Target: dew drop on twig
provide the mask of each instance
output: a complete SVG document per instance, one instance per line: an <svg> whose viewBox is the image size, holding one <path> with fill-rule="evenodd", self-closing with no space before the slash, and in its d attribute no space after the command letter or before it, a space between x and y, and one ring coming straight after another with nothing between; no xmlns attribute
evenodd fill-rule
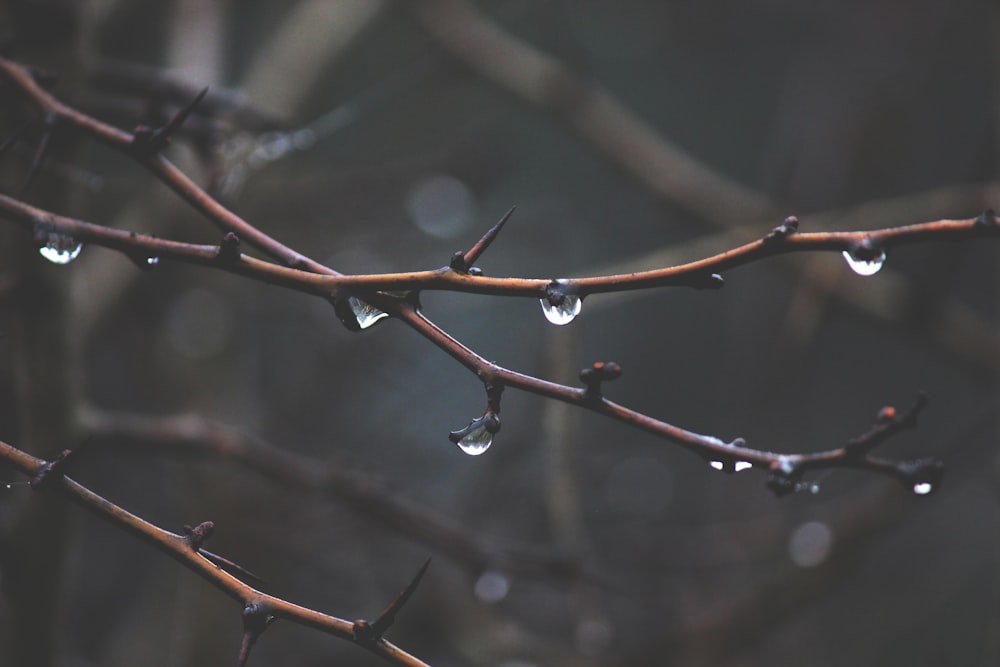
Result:
<svg viewBox="0 0 1000 667"><path fill-rule="evenodd" d="M460 438L456 443L463 452L471 456L477 456L486 452L492 444L493 436L484 426L479 426Z"/></svg>
<svg viewBox="0 0 1000 667"><path fill-rule="evenodd" d="M389 316L389 314L356 297L351 296L347 299L351 309L358 323L359 329L366 329L372 326L380 320Z"/></svg>
<svg viewBox="0 0 1000 667"><path fill-rule="evenodd" d="M145 259L145 263L150 267L158 266L160 260L158 256L150 256Z"/></svg>
<svg viewBox="0 0 1000 667"><path fill-rule="evenodd" d="M928 482L920 482L913 485L912 490L914 494L919 495L927 495L931 493L934 489L933 485Z"/></svg>
<svg viewBox="0 0 1000 667"><path fill-rule="evenodd" d="M752 468L753 464L747 461L737 461L734 466L735 472L740 472Z"/></svg>
<svg viewBox="0 0 1000 667"><path fill-rule="evenodd" d="M564 295L561 302L557 305L550 302L548 298L539 299L545 316L550 323L561 326L570 323L582 311L582 300L579 296L573 295Z"/></svg>
<svg viewBox="0 0 1000 667"><path fill-rule="evenodd" d="M492 444L494 436L500 427L500 420L495 414L488 414L474 420L465 428L449 433L449 439L456 444L465 453L471 456L477 456L486 452Z"/></svg>
<svg viewBox="0 0 1000 667"><path fill-rule="evenodd" d="M854 251L846 250L842 253L850 268L857 274L863 276L871 276L878 272L882 267L886 259L886 254L884 250L879 250L875 256L870 258L862 258Z"/></svg>
<svg viewBox="0 0 1000 667"><path fill-rule="evenodd" d="M63 265L68 264L78 257L82 249L82 244L76 241L73 237L63 234L55 232L49 232L46 237L46 243L39 248L40 255L52 263Z"/></svg>
<svg viewBox="0 0 1000 667"><path fill-rule="evenodd" d="M724 471L724 462L717 460L713 460L709 462L710 467L718 471Z"/></svg>

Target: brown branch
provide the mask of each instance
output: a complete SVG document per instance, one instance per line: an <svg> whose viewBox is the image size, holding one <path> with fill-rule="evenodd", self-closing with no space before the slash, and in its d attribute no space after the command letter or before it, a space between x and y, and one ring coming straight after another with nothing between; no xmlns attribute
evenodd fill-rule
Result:
<svg viewBox="0 0 1000 667"><path fill-rule="evenodd" d="M794 473L825 467L862 468L890 475L908 483L913 475L894 464L869 457L848 457L843 448L807 455L786 455L734 445L712 436L698 434L648 416L604 399L595 402L587 391L550 382L498 366L460 343L420 313L416 298L391 296L381 290L439 289L542 298L557 307L570 298L578 300L589 294L675 285L721 287L721 279L716 272L780 254L807 251L833 251L851 254L855 261L881 262L889 249L912 243L992 236L1000 238L1000 225L991 210L972 220L946 220L873 231L800 233L788 223L761 239L698 261L641 273L563 280L496 278L464 274L447 267L434 271L368 276L344 276L297 253L235 215L204 192L159 154L137 154L131 148L132 136L64 106L35 83L25 68L0 58L0 70L47 113L60 118L112 146L131 155L217 225L293 268L292 270L242 256L222 262L223 268L312 293L347 291L373 307L399 319L476 374L486 385L498 388L509 386L589 409L675 443L708 460L714 467L728 471L738 464L768 470L780 480L790 466ZM42 212L5 197L0 208L21 223L50 225L99 243L111 238L119 249L134 243L129 233L104 231L97 227ZM142 249L157 247L187 261L207 263L207 248L142 238ZM362 330L380 318L374 317L364 326L341 308L337 312L352 330Z"/></svg>
<svg viewBox="0 0 1000 667"><path fill-rule="evenodd" d="M174 559L241 604L244 609L252 605L266 608L268 615L276 619L285 619L358 644L392 664L408 666L423 666L427 664L382 638L374 642L359 642L353 632L353 624L345 620L303 607L257 590L226 571L200 553L200 545L211 531L211 522L205 522L184 535L172 533L156 526L110 502L88 488L61 474L49 474L44 488L61 494L74 503L101 517ZM45 471L53 471L55 463L39 459L4 442L0 442L0 459L26 475L37 477Z"/></svg>

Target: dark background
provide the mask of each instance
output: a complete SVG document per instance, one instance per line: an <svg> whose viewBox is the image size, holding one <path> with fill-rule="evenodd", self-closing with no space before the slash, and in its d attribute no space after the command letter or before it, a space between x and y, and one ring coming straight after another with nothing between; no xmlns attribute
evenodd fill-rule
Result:
<svg viewBox="0 0 1000 667"><path fill-rule="evenodd" d="M193 460L129 442L94 448L74 475L100 494L170 531L208 519L217 524L210 547L266 578L266 591L347 619L375 616L431 555L431 570L388 638L436 666L653 665L995 665L1000 659L1000 583L997 491L998 251L994 241L901 248L873 278L856 277L837 254L799 255L730 271L723 291L665 290L591 297L571 326L548 326L535 300L426 293L423 311L462 342L505 367L575 385L578 370L600 359L621 363L624 377L606 389L610 398L680 426L768 450L798 452L835 448L867 429L881 405L910 406L921 389L932 399L918 426L881 449L895 459L940 455L949 468L941 491L918 499L890 479L838 471L815 480L820 490L775 500L758 470L725 477L672 445L607 420L510 390L503 398L503 428L488 454L465 457L446 436L482 413L485 401L479 380L428 343L391 320L360 335L345 331L326 302L224 274L167 262L145 274L118 253L88 247L72 265L33 267L67 294L61 349L34 359L72 393L50 418L77 420L79 410L198 415L290 452L375 477L394 498L452 519L468 534L579 558L587 577L533 576L455 557L317 493L281 487L234 462ZM518 211L479 264L490 276L583 276L694 260L764 233L794 212L805 230L873 228L972 215L996 205L998 14L992 3L923 1L587 2L507 0L476 4L495 25L607 91L635 118L712 170L751 191L746 212L724 218L649 186L658 175L638 173L573 125L574 100L539 107L503 89L439 45L406 2L104 2L8 2L0 7L0 27L15 58L60 70L57 96L126 129L173 111L164 99L99 85L109 59L165 69L193 86L242 91L250 105L281 120L277 126L226 113L177 142L169 155L246 219L288 245L343 272L371 273L437 268L515 205ZM30 538L52 557L53 599L14 594L16 569L0 570L0 655L19 655L15 620L37 612L54 637L50 665L213 665L234 663L241 633L239 606L163 555L73 507L26 539L23 516L38 498L19 485L0 493L0 549L14 554ZM217 231L129 161L97 145L62 138L26 199L77 218L193 242L217 243ZM279 622L259 641L250 665L376 664L379 660L341 640ZM23 404L46 405L50 395L24 378L26 353L13 335L3 345L0 438L50 457L30 440ZM4 193L16 193L31 159L33 129L3 160ZM16 282L0 323L15 329L18 303L35 298L36 283ZM20 122L10 89L1 89L4 137ZM31 251L28 240L7 230L5 258ZM489 583L510 589L492 601Z"/></svg>

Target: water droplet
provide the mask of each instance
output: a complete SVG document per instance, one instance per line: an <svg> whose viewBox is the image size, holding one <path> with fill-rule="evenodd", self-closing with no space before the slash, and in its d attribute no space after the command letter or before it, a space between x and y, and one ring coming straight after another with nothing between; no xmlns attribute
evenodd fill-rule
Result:
<svg viewBox="0 0 1000 667"><path fill-rule="evenodd" d="M747 461L737 461L734 466L735 472L740 472L752 468L753 464Z"/></svg>
<svg viewBox="0 0 1000 667"><path fill-rule="evenodd" d="M477 456L486 452L492 444L494 435L500 429L500 422L498 417L488 414L474 420L465 428L449 433L449 439L456 444L465 453L471 456Z"/></svg>
<svg viewBox="0 0 1000 667"><path fill-rule="evenodd" d="M359 325L360 329L366 329L372 326L380 320L389 316L387 313L356 297L348 297L348 302L353 313Z"/></svg>
<svg viewBox="0 0 1000 667"><path fill-rule="evenodd" d="M873 257L863 259L857 255L857 251L850 251L846 250L842 253L850 268L857 274L863 276L870 276L878 272L882 267L886 259L886 255L885 251L880 249Z"/></svg>
<svg viewBox="0 0 1000 667"><path fill-rule="evenodd" d="M477 580L474 586L474 594L480 600L487 603L497 603L504 599L507 595L510 589L510 582L504 574L491 570L487 570Z"/></svg>
<svg viewBox="0 0 1000 667"><path fill-rule="evenodd" d="M155 256L147 257L145 261L148 266L152 267L158 265L159 261L159 257Z"/></svg>
<svg viewBox="0 0 1000 667"><path fill-rule="evenodd" d="M582 311L582 300L579 296L573 295L564 295L561 302L557 305L553 304L548 298L539 299L545 316L550 323L561 326L569 323Z"/></svg>
<svg viewBox="0 0 1000 667"><path fill-rule="evenodd" d="M724 465L722 461L714 460L709 462L709 465L714 469L718 471L724 471Z"/></svg>
<svg viewBox="0 0 1000 667"><path fill-rule="evenodd" d="M11 489L13 485L10 483L6 483L5 486L6 489Z"/></svg>
<svg viewBox="0 0 1000 667"><path fill-rule="evenodd" d="M483 454L492 445L493 435L484 427L475 429L458 440L457 444L467 455L476 456Z"/></svg>
<svg viewBox="0 0 1000 667"><path fill-rule="evenodd" d="M931 493L934 489L933 485L928 482L920 482L915 484L912 488L914 494L921 495L927 495Z"/></svg>
<svg viewBox="0 0 1000 667"><path fill-rule="evenodd" d="M39 248L39 254L52 263L64 265L69 263L78 257L82 249L82 244L78 242L70 236L55 232L48 232L46 239L45 244Z"/></svg>

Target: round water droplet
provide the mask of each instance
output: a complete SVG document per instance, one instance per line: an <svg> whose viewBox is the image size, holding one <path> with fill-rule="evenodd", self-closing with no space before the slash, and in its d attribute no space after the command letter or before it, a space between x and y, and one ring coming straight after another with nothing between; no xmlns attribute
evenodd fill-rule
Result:
<svg viewBox="0 0 1000 667"><path fill-rule="evenodd" d="M159 257L155 256L147 257L145 261L148 266L152 267L158 265L159 261Z"/></svg>
<svg viewBox="0 0 1000 667"><path fill-rule="evenodd" d="M474 586L474 594L480 600L487 603L496 603L504 599L507 595L510 589L510 582L507 577L501 573L496 571L488 570L481 575L477 580Z"/></svg>
<svg viewBox="0 0 1000 667"><path fill-rule="evenodd" d="M545 316L550 323L561 326L570 323L582 311L582 300L579 296L573 295L564 295L560 304L555 305L546 298L539 299Z"/></svg>
<svg viewBox="0 0 1000 667"><path fill-rule="evenodd" d="M933 485L928 482L921 482L913 485L912 489L914 494L919 495L927 495L931 493L934 489Z"/></svg>
<svg viewBox="0 0 1000 667"><path fill-rule="evenodd" d="M481 427L474 429L463 437L456 443L463 452L471 456L477 456L486 452L492 444L493 436L483 425Z"/></svg>
<svg viewBox="0 0 1000 667"><path fill-rule="evenodd" d="M740 472L752 468L753 464L747 461L737 461L734 466L735 472Z"/></svg>
<svg viewBox="0 0 1000 667"><path fill-rule="evenodd" d="M70 236L54 232L48 232L45 244L39 248L39 252L44 258L53 263L63 265L71 262L78 257L82 249L82 244L78 242Z"/></svg>
<svg viewBox="0 0 1000 667"><path fill-rule="evenodd" d="M886 259L886 254L884 250L879 250L875 256L869 259L863 259L857 256L854 252L846 250L842 253L850 268L857 274L863 276L870 276L878 272L882 267Z"/></svg>
<svg viewBox="0 0 1000 667"><path fill-rule="evenodd" d="M724 471L724 465L722 461L714 460L709 462L709 465L714 469L718 471Z"/></svg>
<svg viewBox="0 0 1000 667"><path fill-rule="evenodd" d="M353 313L361 329L366 329L372 326L380 320L389 316L389 314L379 309L356 297L348 297L348 302Z"/></svg>

